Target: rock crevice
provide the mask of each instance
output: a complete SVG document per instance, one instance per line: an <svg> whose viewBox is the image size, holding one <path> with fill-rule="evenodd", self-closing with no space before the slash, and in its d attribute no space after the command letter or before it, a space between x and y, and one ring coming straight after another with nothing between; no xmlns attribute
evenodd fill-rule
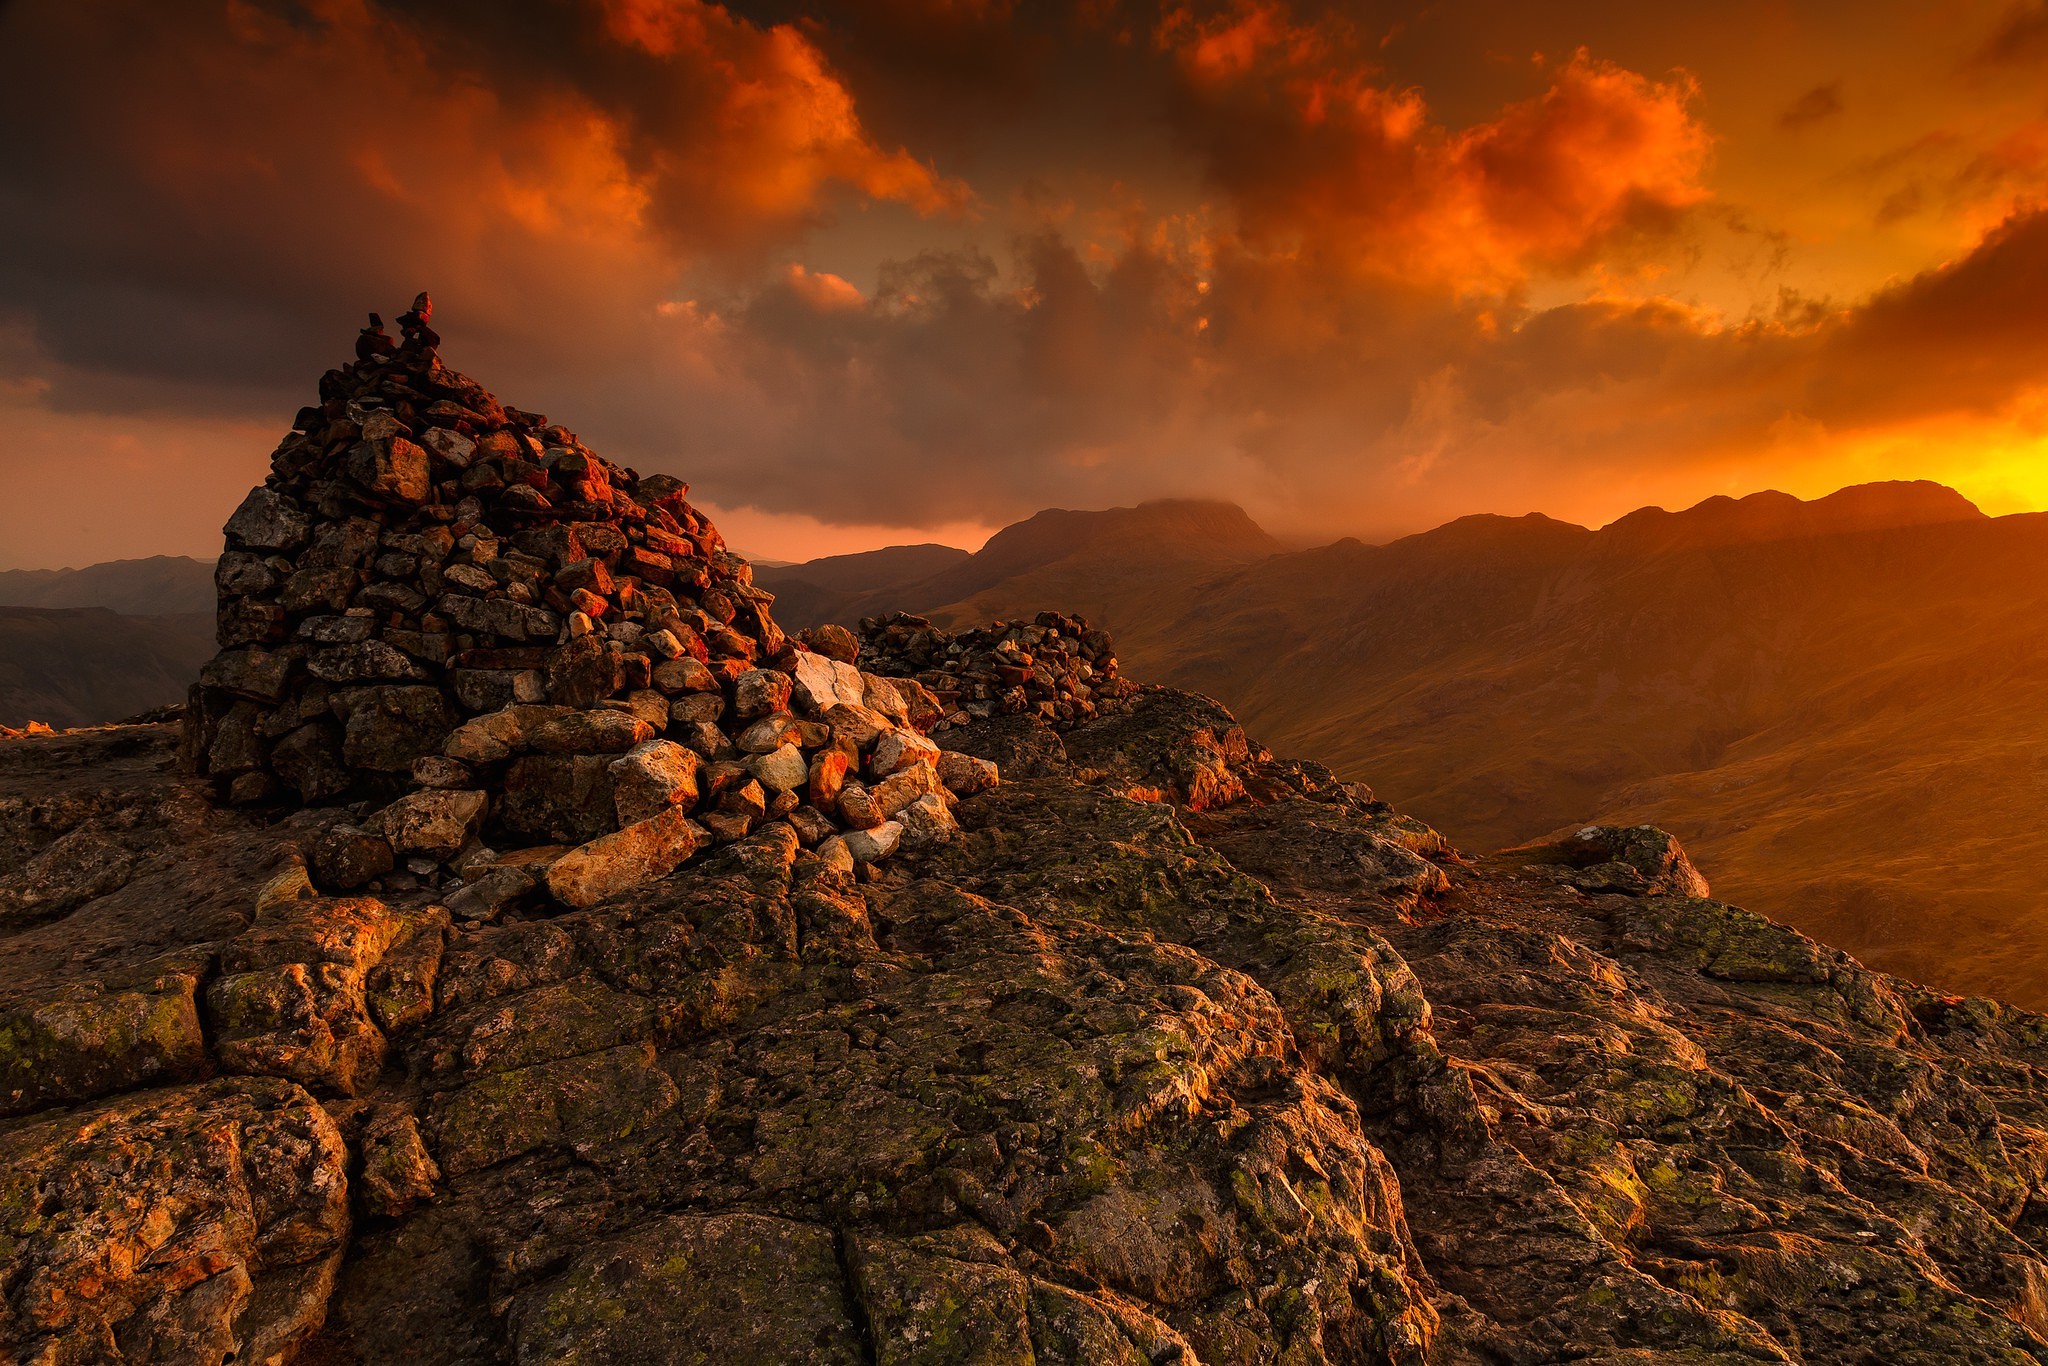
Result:
<svg viewBox="0 0 2048 1366"><path fill-rule="evenodd" d="M29 1362L538 1363L1539 1366L1553 1362L2048 1363L2048 1024L2024 1010L1925 991L1719 900L1673 839L1648 827L1589 827L1567 840L1475 859L1317 765L1272 757L1213 700L1123 681L1107 637L1054 613L954 635L902 616L783 640L761 595L674 483L625 472L439 365L423 299L396 343L372 327L227 527L221 642L186 723L0 739L0 1356Z"/></svg>

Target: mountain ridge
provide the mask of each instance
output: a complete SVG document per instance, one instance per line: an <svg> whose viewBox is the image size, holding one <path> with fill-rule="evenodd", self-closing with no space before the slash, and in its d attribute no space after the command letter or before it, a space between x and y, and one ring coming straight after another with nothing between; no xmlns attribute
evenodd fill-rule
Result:
<svg viewBox="0 0 2048 1366"><path fill-rule="evenodd" d="M944 620L1029 613L1055 593L1113 629L1135 672L1222 699L1276 745L1332 764L1475 849L1550 836L1588 817L1669 826L1734 894L1907 975L2048 1004L2048 940L2031 929L2048 894L2026 855L1942 861L1983 822L2030 831L2024 804L2048 755L2037 611L2048 550L2048 513L1988 517L1954 491L1924 481L1855 486L1806 503L1778 493L1705 500L1679 512L1645 509L1595 530L1544 516L1479 514L1376 546L1353 540L1175 575L1140 563L1131 589L1107 556L1060 576L1038 571L960 602L891 601ZM1968 932L1953 938L1937 928L1955 889L1966 889ZM1932 815L1903 836L1891 832L1883 801Z"/></svg>
<svg viewBox="0 0 2048 1366"><path fill-rule="evenodd" d="M0 571L0 606L55 608L103 607L128 617L209 613L214 609L213 564L188 557L159 555L147 558L101 562L80 568Z"/></svg>
<svg viewBox="0 0 2048 1366"><path fill-rule="evenodd" d="M2028 707L2041 673L2025 608L1987 614L1987 605L2030 594L2048 550L2048 514L1987 517L1951 489L1909 482L1854 487L1806 503L1775 492L1637 512L1597 530L1543 516L1478 514L1376 546L1353 540L1288 552L1227 504L1174 500L1093 514L1048 509L981 558L947 547L829 558L816 599L803 598L805 565L760 573L792 624L912 608L953 626L1069 602L1118 634L1123 655L1146 674L1225 699L1274 741L1374 785L1474 849L1543 838L1589 816L1673 827L1735 893L1903 973L2034 1001L2045 999L2048 957L2030 926L2048 890L2023 872L2030 860L1985 853L1952 870L1938 851L1972 842L1971 781L1996 810L2021 811L2042 743ZM190 616L75 638L0 621L0 667L15 679L1 724L106 722L182 696L158 640L180 632L197 652L210 623ZM54 674L156 681L97 703L77 688L34 684L50 651L83 650L98 663L59 665ZM1934 821L1897 840L1860 780L1895 804L1930 803ZM1931 928L1962 886L1971 930L1952 948ZM879 565L891 586L862 586ZM1219 528L1214 544L1188 528Z"/></svg>

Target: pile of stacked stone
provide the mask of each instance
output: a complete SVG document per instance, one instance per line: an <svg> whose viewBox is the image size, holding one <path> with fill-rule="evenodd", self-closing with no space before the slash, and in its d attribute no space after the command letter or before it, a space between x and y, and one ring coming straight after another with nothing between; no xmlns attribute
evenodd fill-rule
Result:
<svg viewBox="0 0 2048 1366"><path fill-rule="evenodd" d="M315 849L316 873L336 888L378 885L391 873L461 890L462 904L497 908L542 882L558 901L584 905L777 822L846 870L951 833L950 802L996 782L993 764L941 751L923 732L945 712L917 683L859 671L843 630L820 650L785 638L769 614L771 600L673 477L640 475L601 459L563 426L501 403L474 381L440 364L423 294L392 341L373 314L351 365L328 373L272 458L272 472L230 518L217 574L219 655L204 668L187 713L186 762L237 805L349 805Z"/></svg>
<svg viewBox="0 0 2048 1366"><path fill-rule="evenodd" d="M1002 622L956 634L937 627L926 618L905 613L861 620L860 659L879 673L912 678L934 695L947 711L937 729L1000 715L1033 714L1062 731L1096 717L1104 703L1128 695L1133 686L1119 678L1110 636L1076 616L1044 611L1029 622Z"/></svg>

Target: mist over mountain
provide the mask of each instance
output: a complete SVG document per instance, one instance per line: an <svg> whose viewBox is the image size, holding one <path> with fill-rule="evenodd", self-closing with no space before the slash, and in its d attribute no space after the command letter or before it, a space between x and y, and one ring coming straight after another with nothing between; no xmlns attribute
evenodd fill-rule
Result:
<svg viewBox="0 0 2048 1366"><path fill-rule="evenodd" d="M993 539L1032 553L977 556L943 576L854 598L864 611L904 608L947 621L1025 614L1058 601L1111 629L1132 672L1218 697L1280 751L1322 760L1475 850L1501 849L1591 819L1657 823L1679 834L1720 888L1898 973L2048 1005L2047 834L2034 814L2048 785L2047 515L1988 518L1953 490L1923 481L1858 486L1809 502L1773 491L1671 511L1645 508L1598 531L1540 516L1474 516L1378 547L1352 541L1286 554L1228 505L1202 505L1201 524L1229 535L1185 535L1148 509L1035 518Z"/></svg>

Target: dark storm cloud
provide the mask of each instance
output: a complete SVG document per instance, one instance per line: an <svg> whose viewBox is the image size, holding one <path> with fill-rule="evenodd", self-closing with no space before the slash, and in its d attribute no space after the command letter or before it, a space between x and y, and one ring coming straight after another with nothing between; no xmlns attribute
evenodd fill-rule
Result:
<svg viewBox="0 0 2048 1366"><path fill-rule="evenodd" d="M425 281L459 299L472 326L522 344L575 344L599 331L630 347L631 318L695 259L727 251L749 258L802 232L833 197L846 192L940 213L966 195L905 153L873 144L822 58L792 31L754 29L711 5L634 3L492 7L511 26L482 51L447 14L419 15L343 0L277 7L249 4L137 6L85 1L18 5L5 13L0 41L24 55L0 99L0 310L29 322L51 356L55 403L113 408L170 384L276 393L332 362L336 330L372 301L393 310ZM541 50L561 57L559 72L536 63ZM220 395L191 388L192 403L219 403Z"/></svg>
<svg viewBox="0 0 2048 1366"><path fill-rule="evenodd" d="M2040 379L2042 225L2023 212L1958 259L1859 301L1812 300L1747 319L1661 295L1660 273L1742 212L1713 200L1711 93L1683 70L1644 75L1592 49L1518 55L1489 103L1470 73L1455 123L1387 65L1404 14L1274 0L1037 4L974 0L711 4L703 0L313 0L150 6L106 0L24 0L0 11L0 43L26 56L0 94L0 399L50 415L48 443L88 438L92 414L174 411L216 423L187 434L183 467L238 414L278 423L346 349L364 307L394 312L423 284L441 303L450 357L523 405L549 408L620 459L690 477L710 502L866 525L996 522L1052 504L1098 505L1178 492L1228 495L1300 528L1393 531L1487 505L1565 510L1771 463L1783 432L1840 434L1947 413L1996 414ZM1996 203L2039 181L2041 151L2025 131L1868 171L1873 199L1910 179L1922 204ZM1833 83L1753 120L1846 118Z"/></svg>
<svg viewBox="0 0 2048 1366"><path fill-rule="evenodd" d="M1028 243L1020 282L1009 286L989 260L937 256L906 265L871 299L795 274L733 314L678 320L719 361L702 401L723 414L686 463L718 482L756 471L754 503L770 510L812 510L821 489L858 519L888 521L1018 515L1049 503L1094 506L1171 489L1239 498L1301 525L1378 506L1453 515L1477 485L1504 507L1531 506L1566 489L1589 494L1613 479L1712 470L1733 457L1770 474L1772 442L1788 420L1848 433L1943 415L1992 415L2048 367L2048 336L2030 321L2048 313L2048 213L2013 218L1975 251L1849 308L1792 300L1781 316L1732 325L1672 301L1593 301L1544 309L1446 303L1440 294L1389 280L1362 283L1341 266L1227 250L1203 262L1136 244L1107 271L1090 270L1057 238Z"/></svg>
<svg viewBox="0 0 2048 1366"><path fill-rule="evenodd" d="M1839 82L1831 82L1811 88L1785 108L1779 116L1779 126L1788 130L1796 130L1841 114L1843 107Z"/></svg>
<svg viewBox="0 0 2048 1366"><path fill-rule="evenodd" d="M1974 56L1974 64L1980 67L2025 65L2048 61L2048 5L2039 0L2022 0L2008 11Z"/></svg>

